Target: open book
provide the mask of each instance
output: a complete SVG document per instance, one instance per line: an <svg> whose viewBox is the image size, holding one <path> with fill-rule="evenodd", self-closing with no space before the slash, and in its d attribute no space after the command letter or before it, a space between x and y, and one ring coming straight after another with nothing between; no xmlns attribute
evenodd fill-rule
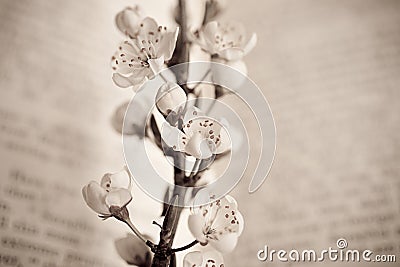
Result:
<svg viewBox="0 0 400 267"><path fill-rule="evenodd" d="M226 260L226 266L267 266L286 265L277 261L262 263L257 258L257 252L266 245L273 249L311 249L320 250L335 246L337 238L345 238L352 249L371 249L376 254L396 254L400 261L400 223L399 145L400 107L398 103L400 78L400 4L396 1L348 1L341 3L334 1L237 1L228 8L228 17L241 20L249 29L258 33L259 44L248 58L249 73L263 91L271 106L277 127L277 150L275 162L269 177L261 189L252 195L247 194L248 180L239 184L232 194L239 200L246 226L237 248ZM1 60L0 73L1 98L0 103L0 175L0 266L126 266L115 251L113 240L124 237L128 231L124 225L112 220L101 222L83 202L81 187L90 179L98 179L105 172L120 169L124 162L120 137L111 126L110 119L117 106L130 98L132 92L119 90L112 82L109 61L119 37L113 23L114 14L132 2L98 1L13 1L1 0L0 5ZM156 233L151 223L162 212L160 205L135 188L135 201L146 205L133 204L131 212L141 216L133 219L140 229ZM140 1L146 11L162 22L172 23L167 16L174 5L173 1ZM177 242L191 240L190 236L181 233ZM345 263L328 263L339 267ZM249 168L256 167L252 161Z"/></svg>

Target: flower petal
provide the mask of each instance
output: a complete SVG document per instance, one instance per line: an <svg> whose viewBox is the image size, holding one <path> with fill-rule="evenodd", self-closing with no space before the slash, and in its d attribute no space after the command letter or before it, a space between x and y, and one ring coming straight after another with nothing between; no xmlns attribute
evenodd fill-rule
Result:
<svg viewBox="0 0 400 267"><path fill-rule="evenodd" d="M229 195L225 195L227 196L224 196L225 201L227 201L232 209L237 209L238 205L236 199Z"/></svg>
<svg viewBox="0 0 400 267"><path fill-rule="evenodd" d="M247 55L256 45L257 41L257 37L256 33L253 33L249 40L245 46L243 48L244 55Z"/></svg>
<svg viewBox="0 0 400 267"><path fill-rule="evenodd" d="M205 236L203 232L203 229L205 225L205 216L204 218L203 214L192 214L194 215L190 215L188 219L188 225L189 229L193 235L195 239L202 243L206 243L207 241Z"/></svg>
<svg viewBox="0 0 400 267"><path fill-rule="evenodd" d="M157 32L158 28L158 25L154 18L148 17L147 17L143 19L140 24L139 35L141 35L143 37L148 35L150 31L151 32Z"/></svg>
<svg viewBox="0 0 400 267"><path fill-rule="evenodd" d="M183 151L185 146L186 145L182 142L187 138L184 133L175 127L174 127L168 124L170 123L165 122L162 126L161 132L161 136L166 145L176 151Z"/></svg>
<svg viewBox="0 0 400 267"><path fill-rule="evenodd" d="M138 34L140 22L141 21L143 17L143 13L139 6L137 5L133 7L128 7L121 11L117 14L115 20L117 28L124 34L126 34L131 37L131 38L136 36Z"/></svg>
<svg viewBox="0 0 400 267"><path fill-rule="evenodd" d="M211 216L213 218L212 227L218 232L222 231L223 233L228 231L229 232L238 232L239 226L239 222L237 218L237 206L236 201L231 201L230 198L234 199L228 195L216 201L210 204L212 211L211 213L216 214Z"/></svg>
<svg viewBox="0 0 400 267"><path fill-rule="evenodd" d="M161 57L154 59L149 59L148 62L152 71L154 75L156 75L163 69L164 61L164 56L161 56ZM151 78L153 77L148 77Z"/></svg>
<svg viewBox="0 0 400 267"><path fill-rule="evenodd" d="M211 266L219 267L223 267L224 265L224 261L222 255L217 251L213 250L209 250L204 252L203 253L203 266L206 267L213 267Z"/></svg>
<svg viewBox="0 0 400 267"><path fill-rule="evenodd" d="M105 202L108 206L109 207L113 206L122 207L126 206L132 199L132 196L129 190L125 189L114 189L116 190L111 190L107 195L105 199Z"/></svg>
<svg viewBox="0 0 400 267"><path fill-rule="evenodd" d="M122 88L125 88L138 85L142 83L145 79L145 77L137 77L137 78L130 76L131 77L126 77L118 73L114 73L112 77L113 80L116 85Z"/></svg>
<svg viewBox="0 0 400 267"><path fill-rule="evenodd" d="M118 49L115 54L119 54L119 56L122 52L125 56L131 56L136 58L137 57L142 55L142 54L134 44L129 41L124 41L120 43ZM122 57L121 60L123 57L122 55ZM131 59L130 57L129 59Z"/></svg>
<svg viewBox="0 0 400 267"><path fill-rule="evenodd" d="M209 228L211 230L207 236L209 241L214 240L218 240L222 239L225 235L233 233L238 236L244 228L240 225L243 224L243 218L237 209L237 205L235 200L231 196L226 196L200 208L200 213L205 217L206 225L205 227Z"/></svg>
<svg viewBox="0 0 400 267"><path fill-rule="evenodd" d="M163 34L158 50L158 55L163 55L165 60L166 61L170 60L172 56L175 49L177 39L179 31L179 28L177 27L174 32L168 32Z"/></svg>
<svg viewBox="0 0 400 267"><path fill-rule="evenodd" d="M245 27L242 23L235 21L230 21L220 26L220 30L224 35L224 41L228 43L233 42L235 46L237 46L242 47L243 41L244 36L245 38L246 31Z"/></svg>
<svg viewBox="0 0 400 267"><path fill-rule="evenodd" d="M229 61L232 60L237 60L241 59L244 55L244 52L242 48L234 47L230 47L232 48L228 48L221 50L218 54L218 56L225 59Z"/></svg>
<svg viewBox="0 0 400 267"><path fill-rule="evenodd" d="M83 197L88 206L97 213L105 215L109 215L110 214L109 209L105 202L105 199L107 195L107 191L98 184L97 182L91 181L88 185L84 186L82 190Z"/></svg>
<svg viewBox="0 0 400 267"><path fill-rule="evenodd" d="M198 251L191 252L185 255L183 262L183 266L186 267L223 267L224 263L222 255L218 252L214 250L210 250L202 252Z"/></svg>
<svg viewBox="0 0 400 267"><path fill-rule="evenodd" d="M223 127L221 123L209 117L204 116L202 117L197 117L188 121L183 127L184 132L189 136L189 140L186 149L188 153L198 158L204 159L209 157L213 154L221 153L229 149L231 144L229 135ZM225 140L221 139L224 138Z"/></svg>
<svg viewBox="0 0 400 267"><path fill-rule="evenodd" d="M209 48L214 46L215 38L215 34L216 36L219 26L219 25L217 21L211 21L205 25L204 29L202 32L204 39L204 40L206 44ZM209 52L211 52L210 50Z"/></svg>
<svg viewBox="0 0 400 267"><path fill-rule="evenodd" d="M148 66L145 61L147 57L143 53L139 51L137 47L128 41L124 41L124 42L120 44L118 50L116 51L111 59L111 63L112 69L118 73L125 75L131 74L137 77L141 76L142 77L146 75L145 71Z"/></svg>
<svg viewBox="0 0 400 267"><path fill-rule="evenodd" d="M237 233L239 237L241 235L244 229L244 219L242 215L239 211L237 211L236 216L239 224L239 228Z"/></svg>
<svg viewBox="0 0 400 267"><path fill-rule="evenodd" d="M237 244L238 238L238 237L237 233L230 233L222 236L217 240L211 239L208 240L210 245L218 251L222 253L228 253L233 251Z"/></svg>
<svg viewBox="0 0 400 267"><path fill-rule="evenodd" d="M194 106L189 106L191 107L187 107L183 120L184 124L186 124L191 120L198 117L206 115L200 109Z"/></svg>
<svg viewBox="0 0 400 267"><path fill-rule="evenodd" d="M210 203L212 199L210 196L210 191L206 188L202 188L204 189L199 190L196 194L193 201L193 206L191 207L191 211L195 214L199 212L202 208L202 207L206 206Z"/></svg>
<svg viewBox="0 0 400 267"><path fill-rule="evenodd" d="M198 159L205 159L210 158L213 154L214 149L215 151L215 147L212 142L208 140L202 132L194 132L187 141L187 143L185 147L185 152L190 155Z"/></svg>
<svg viewBox="0 0 400 267"><path fill-rule="evenodd" d="M126 166L120 171L115 173L106 173L103 177L100 184L103 188L107 190L114 189L131 189L132 185L132 178L130 173Z"/></svg>
<svg viewBox="0 0 400 267"><path fill-rule="evenodd" d="M186 254L183 260L183 267L201 267L202 265L203 260L203 256L201 252L197 251L196 251Z"/></svg>
<svg viewBox="0 0 400 267"><path fill-rule="evenodd" d="M229 134L225 127L221 127L220 130L219 134L220 136L220 141L216 146L216 150L215 148L214 154L218 154L223 153L231 149L232 145L232 142Z"/></svg>

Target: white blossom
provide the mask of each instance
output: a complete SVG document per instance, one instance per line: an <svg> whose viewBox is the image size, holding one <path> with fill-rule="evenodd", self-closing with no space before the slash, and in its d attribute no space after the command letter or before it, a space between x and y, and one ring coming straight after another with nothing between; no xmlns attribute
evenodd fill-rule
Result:
<svg viewBox="0 0 400 267"><path fill-rule="evenodd" d="M184 152L198 159L205 159L209 158L214 154L220 154L230 149L231 145L231 141L228 132L219 121L204 115L200 110L194 107L192 107L187 110L183 119L183 124L182 131L166 122L162 126L162 130L161 132L162 138L166 144L174 150Z"/></svg>
<svg viewBox="0 0 400 267"><path fill-rule="evenodd" d="M153 18L147 17L140 22L138 32L136 36L127 40L120 44L118 49L112 58L112 67L115 72L113 75L113 81L120 87L125 88L139 85L144 82L147 78L151 78L161 70L166 61L168 61L172 56L175 48L178 32L178 28L171 32L167 31L167 27L159 26Z"/></svg>
<svg viewBox="0 0 400 267"><path fill-rule="evenodd" d="M246 38L246 31L242 24L234 22L223 24L216 21L211 21L204 26L200 31L196 32L193 38L194 42L200 46L202 50L210 54L212 62L220 63L228 66L240 72L243 75L235 75L233 78L232 75L227 75L226 70L211 64L212 79L215 84L234 84L239 87L245 80L245 76L247 75L247 67L243 59L255 46L258 38L254 32L248 40Z"/></svg>
<svg viewBox="0 0 400 267"><path fill-rule="evenodd" d="M256 44L257 40L257 36L254 32L246 42L246 31L242 24L233 22L225 24L222 24L216 21L211 21L205 25L203 29L195 33L194 41L205 51L209 53L214 58L219 58L228 61L235 61L240 60L252 50Z"/></svg>
<svg viewBox="0 0 400 267"><path fill-rule="evenodd" d="M221 253L231 252L235 247L244 227L244 220L241 214L238 210L236 200L228 195L209 204L203 205L197 208L193 209L193 214L189 216L188 223L190 230L196 239L202 244L209 244Z"/></svg>
<svg viewBox="0 0 400 267"><path fill-rule="evenodd" d="M112 215L110 208L114 206L120 208L124 207L132 200L131 189L131 177L129 172L126 166L124 169L118 172L114 173L106 173L102 178L100 184L96 181L92 181L88 184L83 187L82 191L83 197L88 206L93 210L99 214L103 216L108 216Z"/></svg>

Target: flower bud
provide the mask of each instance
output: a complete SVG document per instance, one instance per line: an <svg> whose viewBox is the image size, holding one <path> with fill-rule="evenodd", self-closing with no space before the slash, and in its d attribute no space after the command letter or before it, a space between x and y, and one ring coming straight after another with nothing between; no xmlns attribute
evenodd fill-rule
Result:
<svg viewBox="0 0 400 267"><path fill-rule="evenodd" d="M184 107L187 99L186 93L184 91L180 86L175 83L168 82L164 84L160 87L156 96L156 105L160 112L164 115L168 115L172 111L178 113L179 109Z"/></svg>

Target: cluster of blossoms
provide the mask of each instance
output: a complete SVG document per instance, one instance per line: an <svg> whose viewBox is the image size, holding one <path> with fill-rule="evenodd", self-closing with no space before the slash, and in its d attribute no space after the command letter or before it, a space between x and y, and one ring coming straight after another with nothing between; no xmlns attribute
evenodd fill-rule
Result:
<svg viewBox="0 0 400 267"><path fill-rule="evenodd" d="M247 70L242 58L256 45L256 34L246 37L244 27L237 23L221 23L214 20L224 7L223 1L213 0L204 0L204 21L198 28L189 30L185 16L185 0L179 0L175 19L179 25L170 29L157 23L153 18L144 16L140 7L128 7L116 15L116 25L126 39L118 45L117 50L112 57L111 65L114 72L112 78L116 85L123 88L131 88L136 92L141 89L141 85L154 77L163 69L188 60L187 54L190 46L197 46L209 55L209 60L227 65L246 74ZM127 206L133 199L131 191L133 177L128 168L124 167L120 172L104 174L100 183L93 181L83 187L82 193L87 205L103 219L114 217L126 223L135 233L116 241L116 247L119 254L127 263L139 266L176 266L174 253L188 249L196 245L201 249L190 252L184 257L183 266L188 267L212 266L224 267L223 254L233 251L243 230L244 220L233 197L227 195L219 199L207 195L209 201L199 206L194 205L188 218L188 226L195 240L190 244L181 248L171 249L172 242L167 241L176 234L170 230L175 228L170 225L161 225L160 244L154 244L147 235L142 235L130 220ZM194 159L195 164L189 174L184 173L183 185L193 187L200 184L202 174L208 167L203 169L198 166L205 162L225 156L232 148L228 129L222 121L209 116L197 106L195 90L185 85L179 85L175 82L165 80L164 84L159 89L154 101L156 107L150 117L154 118L158 113L161 123L146 122L147 114L135 114L142 119L146 135L139 137L151 140L165 153L177 160ZM114 119L114 125L117 131L121 133L122 122L127 105L125 102L118 110ZM167 220L175 211L172 198L168 198L163 214ZM135 122L123 134L138 135L142 126ZM192 199L194 204L197 197L203 197L205 193L202 189ZM219 79L219 72L210 69L213 79ZM182 175L175 172L175 178ZM129 122L129 118L125 118L125 122ZM216 98L221 95L216 93Z"/></svg>

